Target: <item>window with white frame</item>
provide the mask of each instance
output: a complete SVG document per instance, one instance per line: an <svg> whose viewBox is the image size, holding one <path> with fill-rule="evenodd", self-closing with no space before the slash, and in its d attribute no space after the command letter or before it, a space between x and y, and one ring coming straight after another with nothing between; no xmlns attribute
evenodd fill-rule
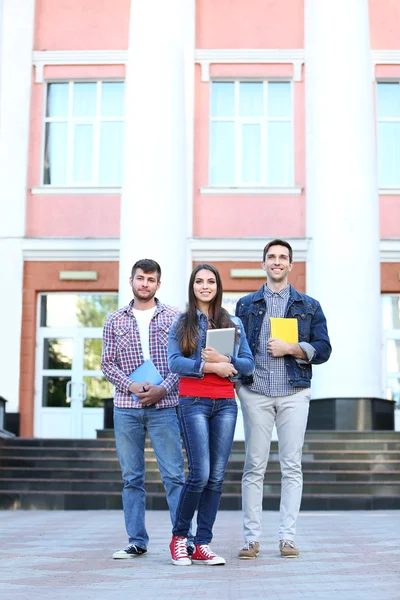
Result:
<svg viewBox="0 0 400 600"><path fill-rule="evenodd" d="M293 115L292 86L290 82L250 81L213 81L211 86L210 143L210 185L221 186L293 186Z"/></svg>
<svg viewBox="0 0 400 600"><path fill-rule="evenodd" d="M71 82L56 82L47 84L43 175L43 183L47 185L84 186L121 185L122 177L122 151L124 83L115 81Z"/></svg>
<svg viewBox="0 0 400 600"><path fill-rule="evenodd" d="M382 295L382 315L385 353L384 360L384 378L385 398L396 401L400 408L400 295Z"/></svg>
<svg viewBox="0 0 400 600"><path fill-rule="evenodd" d="M380 187L400 187L400 82L378 82L377 87L378 151L378 160L379 182Z"/></svg>

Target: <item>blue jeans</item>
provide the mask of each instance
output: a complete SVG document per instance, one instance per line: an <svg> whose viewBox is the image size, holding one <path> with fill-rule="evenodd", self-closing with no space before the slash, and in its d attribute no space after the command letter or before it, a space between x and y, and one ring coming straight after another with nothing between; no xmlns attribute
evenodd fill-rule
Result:
<svg viewBox="0 0 400 600"><path fill-rule="evenodd" d="M212 539L212 531L220 501L223 480L232 445L237 416L237 404L235 399L222 399L212 400L208 398L190 397L182 397L179 401L178 411L179 421L188 459L189 473L182 490L177 510L175 523L173 529L173 535L187 537L191 521L197 507L197 532L194 540L194 544L209 544Z"/></svg>
<svg viewBox="0 0 400 600"><path fill-rule="evenodd" d="M176 510L184 481L184 465L179 426L175 407L157 409L152 406L145 408L120 408L114 406L114 424L117 452L121 468L124 484L122 495L125 524L130 543L146 548L149 540L145 525L145 463L144 452L146 432L148 432L155 454L166 493L172 524L175 520Z"/></svg>

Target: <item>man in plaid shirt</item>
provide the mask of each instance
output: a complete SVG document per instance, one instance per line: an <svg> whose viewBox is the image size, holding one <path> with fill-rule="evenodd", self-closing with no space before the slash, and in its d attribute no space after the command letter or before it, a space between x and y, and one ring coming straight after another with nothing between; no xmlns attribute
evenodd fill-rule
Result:
<svg viewBox="0 0 400 600"><path fill-rule="evenodd" d="M124 483L122 495L126 530L128 535L128 544L124 549L114 553L113 559L132 558L146 554L149 539L145 525L145 461L144 454L146 432L148 432L157 460L167 497L172 523L175 519L175 514L184 480L183 458L179 427L175 407L178 402L178 376L169 372L167 353L169 330L175 317L180 313L178 309L161 303L155 296L160 286L161 269L158 263L149 259L143 259L136 262L132 269L130 283L133 293L133 300L126 306L112 313L105 322L103 336L102 370L106 378L115 386L114 409L114 425L117 451ZM135 382L128 376L148 359L152 361L164 380L159 386L147 381Z"/></svg>

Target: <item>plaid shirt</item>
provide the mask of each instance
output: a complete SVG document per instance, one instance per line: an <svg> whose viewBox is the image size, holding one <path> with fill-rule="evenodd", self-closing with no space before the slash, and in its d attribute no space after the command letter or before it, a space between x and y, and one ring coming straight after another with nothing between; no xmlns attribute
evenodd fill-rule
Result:
<svg viewBox="0 0 400 600"><path fill-rule="evenodd" d="M114 405L121 408L142 408L141 403L134 399L129 391L129 387L132 383L129 374L140 366L144 360L138 325L137 321L132 311L133 299L130 304L112 313L105 322L103 334L102 371L107 380L115 386ZM178 405L178 375L170 373L168 366L168 334L174 318L181 313L177 308L162 304L156 298L156 309L150 323L149 334L150 358L164 379L162 384L167 391L166 395L154 405L157 409Z"/></svg>
<svg viewBox="0 0 400 600"><path fill-rule="evenodd" d="M272 292L265 284L264 289L264 297L266 304L266 312L263 321L259 337L259 341L255 357L255 366L254 379L253 384L249 387L253 391L271 397L286 396L294 394L304 389L300 387L293 387L289 384L284 357L273 357L267 350L267 343L270 336L270 317L284 318L290 292L289 283L284 289L277 293Z"/></svg>

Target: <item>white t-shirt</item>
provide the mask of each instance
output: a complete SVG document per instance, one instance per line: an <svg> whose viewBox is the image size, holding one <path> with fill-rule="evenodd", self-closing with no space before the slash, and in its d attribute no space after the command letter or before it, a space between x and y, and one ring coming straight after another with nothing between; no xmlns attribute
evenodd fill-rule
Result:
<svg viewBox="0 0 400 600"><path fill-rule="evenodd" d="M150 322L153 316L157 306L153 306L155 307L145 310L140 310L133 308L132 310L138 324L140 337L144 358L146 360L150 359L149 332L149 328Z"/></svg>

